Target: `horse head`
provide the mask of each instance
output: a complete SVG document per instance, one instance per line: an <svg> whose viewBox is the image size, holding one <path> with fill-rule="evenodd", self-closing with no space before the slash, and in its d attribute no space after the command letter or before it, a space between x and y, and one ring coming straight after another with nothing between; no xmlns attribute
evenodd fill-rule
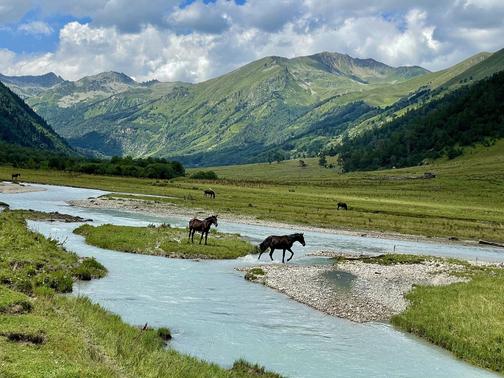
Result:
<svg viewBox="0 0 504 378"><path fill-rule="evenodd" d="M307 246L306 245L304 238L304 234L302 233L299 233L295 234L295 240L300 242L303 246Z"/></svg>
<svg viewBox="0 0 504 378"><path fill-rule="evenodd" d="M217 215L213 215L209 217L206 220L210 222L210 224L214 224L217 228L218 226L218 224Z"/></svg>

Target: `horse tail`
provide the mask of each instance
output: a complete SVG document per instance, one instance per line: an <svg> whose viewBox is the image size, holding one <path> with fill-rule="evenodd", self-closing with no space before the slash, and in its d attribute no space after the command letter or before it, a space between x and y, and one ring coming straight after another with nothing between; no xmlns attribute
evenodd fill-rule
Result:
<svg viewBox="0 0 504 378"><path fill-rule="evenodd" d="M261 253L265 251L270 247L271 241L271 237L267 237L264 241L259 244L259 248L261 252Z"/></svg>

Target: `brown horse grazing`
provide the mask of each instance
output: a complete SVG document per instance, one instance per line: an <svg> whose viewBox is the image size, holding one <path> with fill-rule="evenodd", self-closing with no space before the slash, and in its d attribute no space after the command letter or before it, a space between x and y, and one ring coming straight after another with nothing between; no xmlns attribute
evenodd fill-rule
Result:
<svg viewBox="0 0 504 378"><path fill-rule="evenodd" d="M11 181L13 182L17 181L17 179L22 175L19 173L14 173L13 172Z"/></svg>
<svg viewBox="0 0 504 378"><path fill-rule="evenodd" d="M204 190L204 196L206 197L215 198L216 196L216 192L211 189L208 189Z"/></svg>
<svg viewBox="0 0 504 378"><path fill-rule="evenodd" d="M203 236L205 236L205 245L207 245L207 240L208 234L210 230L211 225L214 224L217 228L218 224L217 219L217 215L212 215L214 216L210 216L203 220L201 220L194 218L189 221L189 238L194 244L194 234L196 231L201 233L201 236L199 244L202 242Z"/></svg>
<svg viewBox="0 0 504 378"><path fill-rule="evenodd" d="M285 251L288 250L291 254L287 261L291 260L294 254L291 248L294 242L298 241L304 246L306 245L303 233L295 233L295 234L279 236L269 236L259 245L260 253L258 259L260 259L261 255L270 247L270 251L269 256L273 262L273 253L275 249L283 249L282 263L285 263Z"/></svg>
<svg viewBox="0 0 504 378"><path fill-rule="evenodd" d="M346 210L348 210L348 207L346 203L342 202L338 202L337 206L337 210L340 210L340 208Z"/></svg>

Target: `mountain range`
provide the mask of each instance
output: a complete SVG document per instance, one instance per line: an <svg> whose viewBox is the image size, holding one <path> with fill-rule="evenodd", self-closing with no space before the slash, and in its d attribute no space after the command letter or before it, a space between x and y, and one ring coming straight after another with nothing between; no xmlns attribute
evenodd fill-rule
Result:
<svg viewBox="0 0 504 378"><path fill-rule="evenodd" d="M359 59L342 54L326 52L298 58L267 57L253 62L220 77L196 84L179 82L165 83L154 81L140 83L122 73L107 72L73 81L67 81L53 74L36 77L12 77L0 76L0 80L26 99L27 103L78 150L99 156L128 155L136 157L154 156L176 158L188 165L213 165L265 161L278 154L291 157L313 155L369 128L379 126L405 112L460 87L480 80L504 69L504 49L494 53L480 53L446 70L430 72L420 67L392 67L372 59Z"/></svg>

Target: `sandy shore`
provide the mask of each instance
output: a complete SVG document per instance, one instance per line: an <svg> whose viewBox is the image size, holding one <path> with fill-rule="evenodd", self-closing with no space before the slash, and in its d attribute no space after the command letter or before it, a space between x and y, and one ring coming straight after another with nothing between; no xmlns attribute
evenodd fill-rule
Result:
<svg viewBox="0 0 504 378"><path fill-rule="evenodd" d="M205 217L211 214L209 211L201 208L185 208L170 202L129 198L123 198L99 197L80 200L76 200L68 201L69 205L86 208L110 209L163 217L174 215L187 217L188 220L194 217ZM365 232L345 229L323 228L304 225L296 225L259 219L249 216L226 213L219 212L219 220L242 224L258 225L275 228L284 228L292 230L295 232L315 232L344 235L378 238L390 238L398 240L425 241L436 241L444 243L463 245L473 245L478 244L474 241L454 241L444 238L425 237L417 235L411 235L388 232L366 231Z"/></svg>
<svg viewBox="0 0 504 378"><path fill-rule="evenodd" d="M386 266L382 265L365 263L360 261L344 261L334 266L328 265L320 266L286 265L275 264L239 269L245 272L255 268L264 270L265 275L247 275L251 281L263 284L279 291L298 301L328 314L357 322L378 321L387 321L392 316L406 310L407 302L404 296L415 285L446 285L457 282L463 282L465 279L448 274L452 271L463 270L462 266L436 261L429 261L419 264L402 264Z"/></svg>
<svg viewBox="0 0 504 378"><path fill-rule="evenodd" d="M45 191L45 189L41 188L34 187L28 184L19 183L1 182L0 183L0 193L11 194L28 192L32 192Z"/></svg>

